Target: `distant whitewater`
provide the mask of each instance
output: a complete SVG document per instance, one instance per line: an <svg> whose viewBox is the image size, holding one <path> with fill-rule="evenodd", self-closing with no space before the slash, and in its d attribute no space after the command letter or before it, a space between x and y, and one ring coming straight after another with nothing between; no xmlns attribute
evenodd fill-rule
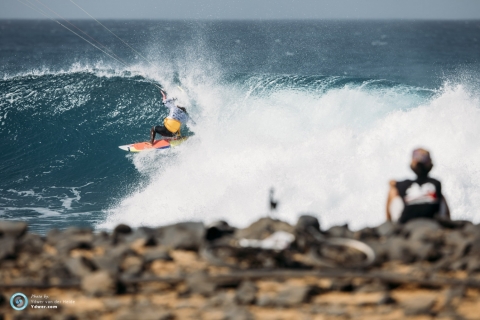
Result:
<svg viewBox="0 0 480 320"><path fill-rule="evenodd" d="M162 37L160 41L148 34L135 45L148 52L158 67L151 68L131 57L131 68L117 66L99 53L92 51L71 60L67 53L84 44L75 42L64 49L53 43L57 36L53 32L35 47L17 46L21 58L7 55L17 40L0 41L0 60L3 64L0 91L0 219L26 220L37 232L74 225L110 229L120 222L134 226L166 224L186 220L214 221L221 218L241 227L268 213L268 191L273 187L280 206L271 216L293 222L302 212L317 215L323 226L347 223L354 229L383 222L388 179L402 179L413 176L408 166L411 149L421 146L430 149L435 165L431 175L440 179L454 218L480 221L477 213L480 206L480 149L480 92L476 78L479 62L467 59L476 47L466 46L463 61L453 55L447 58L436 53L454 50L446 43L435 50L418 52L420 59L411 62L403 56L424 47L420 44L405 51L398 50L399 39L413 35L407 24L385 23L378 35L378 23L360 23L355 27L363 32L353 38L354 23L280 23L275 29L271 23L206 23L199 28L195 24L174 22L166 33L169 22L131 23L136 29L123 30L121 22L110 22L127 40L143 29ZM118 149L119 145L148 139L149 129L167 115L156 84L177 97L196 121L182 132L193 137L180 147L170 150L132 155ZM448 24L456 33L444 37L468 36L471 24ZM15 23L27 28L31 22L2 22L5 38L14 33ZM445 69L429 75L416 69L410 73L411 66L424 70L437 68L443 58ZM177 57L161 46L166 42L183 49ZM43 22L30 32L55 30L51 24ZM49 58L31 70L35 53ZM349 52L345 48L347 39L359 42ZM425 35L432 31L432 25L425 23ZM378 38L387 43L379 46L372 39ZM304 32L322 29L324 34ZM335 34L339 43L329 42ZM128 58L127 53L115 47L117 51ZM232 44L224 44L226 37ZM325 52L322 60L318 52Z"/></svg>

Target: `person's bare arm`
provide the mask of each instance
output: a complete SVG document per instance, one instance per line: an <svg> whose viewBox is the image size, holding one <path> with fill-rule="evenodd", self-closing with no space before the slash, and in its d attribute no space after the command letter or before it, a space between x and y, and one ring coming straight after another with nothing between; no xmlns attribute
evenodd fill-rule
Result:
<svg viewBox="0 0 480 320"><path fill-rule="evenodd" d="M162 99L165 100L166 100L166 96L167 97L163 90L160 89L162 95Z"/></svg>
<svg viewBox="0 0 480 320"><path fill-rule="evenodd" d="M399 196L398 190L396 187L396 181L394 180L389 181L390 187L388 194L386 206L386 217L387 221L392 221L392 219L390 209L390 205L392 201L395 197Z"/></svg>

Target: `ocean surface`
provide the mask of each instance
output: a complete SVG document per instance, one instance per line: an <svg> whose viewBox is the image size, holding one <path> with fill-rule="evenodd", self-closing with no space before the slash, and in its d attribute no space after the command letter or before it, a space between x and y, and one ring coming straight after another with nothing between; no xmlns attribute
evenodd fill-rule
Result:
<svg viewBox="0 0 480 320"><path fill-rule="evenodd" d="M454 219L480 220L480 21L101 21L105 26L126 42L127 46L94 20L71 21L75 28L63 21L91 44L52 21L2 21L0 26L0 219L27 221L33 231L43 233L52 228L75 226L110 229L121 223L137 226L161 225L187 220L210 222L223 219L237 226L243 226L267 214L293 223L302 212L317 215L323 227L347 223L354 229L379 224L385 220L384 210L389 180L410 178L409 160L412 148L423 147L430 149L435 165L431 176L440 179ZM181 131L192 136L187 142L173 149L131 155L119 149L119 145L148 140L150 127L160 124L166 113L157 85L187 108L195 121ZM268 194L272 186L279 204L277 212L268 212Z"/></svg>

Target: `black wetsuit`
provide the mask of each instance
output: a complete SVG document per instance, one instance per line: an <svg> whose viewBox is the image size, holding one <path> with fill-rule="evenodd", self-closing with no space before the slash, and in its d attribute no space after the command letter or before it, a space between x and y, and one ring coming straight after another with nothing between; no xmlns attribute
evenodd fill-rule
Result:
<svg viewBox="0 0 480 320"><path fill-rule="evenodd" d="M171 132L162 125L163 126L155 126L154 130L156 130L154 131L162 136L167 137L173 137L175 134Z"/></svg>
<svg viewBox="0 0 480 320"><path fill-rule="evenodd" d="M441 184L438 180L428 177L418 178L415 180L408 180L397 182L396 186L405 206L403 211L399 220L400 223L405 223L411 219L420 218L433 218L439 211L440 207L440 203L442 199Z"/></svg>

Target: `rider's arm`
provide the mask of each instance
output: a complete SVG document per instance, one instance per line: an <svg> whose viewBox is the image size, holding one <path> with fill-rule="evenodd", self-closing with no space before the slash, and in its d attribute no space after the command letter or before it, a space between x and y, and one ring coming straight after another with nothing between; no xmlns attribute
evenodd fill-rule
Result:
<svg viewBox="0 0 480 320"><path fill-rule="evenodd" d="M162 101L165 107L168 107L166 108L171 109L175 107L175 105L174 100L176 99L171 98L167 98L167 94L162 90L160 90L162 95Z"/></svg>
<svg viewBox="0 0 480 320"><path fill-rule="evenodd" d="M392 218L390 210L390 205L392 201L395 197L399 196L398 190L396 186L396 181L394 180L392 180L389 182L390 186L386 206L386 217L387 221L392 221Z"/></svg>

